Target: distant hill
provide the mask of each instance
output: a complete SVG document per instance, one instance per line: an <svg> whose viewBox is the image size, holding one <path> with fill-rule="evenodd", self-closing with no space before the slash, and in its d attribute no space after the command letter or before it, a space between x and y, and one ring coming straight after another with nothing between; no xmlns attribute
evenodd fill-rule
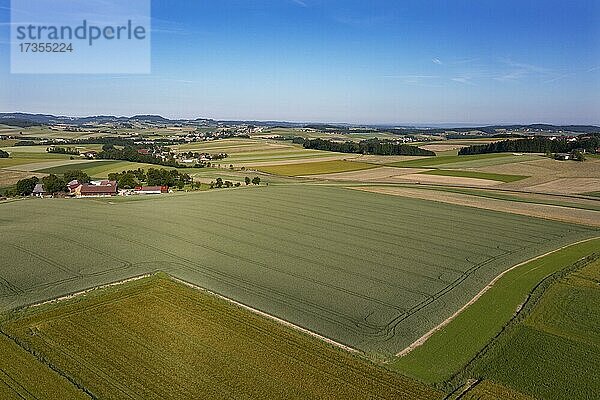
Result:
<svg viewBox="0 0 600 400"><path fill-rule="evenodd" d="M166 125L175 124L195 125L202 124L241 125L250 125L266 127L303 128L310 128L327 132L349 133L370 132L387 132L401 135L412 134L443 134L449 132L460 134L480 132L486 135L498 135L498 130L519 131L533 134L567 132L584 134L591 133L600 133L600 127L591 125L562 125L540 124L518 125L495 125L475 127L424 127L342 124L306 123L279 121L227 120L215 120L206 118L188 119L170 119L157 115L111 116L106 115L81 117L58 116L47 114L9 113L0 113L0 124L23 127L39 125L50 125L59 124L80 125L118 123L141 123Z"/></svg>

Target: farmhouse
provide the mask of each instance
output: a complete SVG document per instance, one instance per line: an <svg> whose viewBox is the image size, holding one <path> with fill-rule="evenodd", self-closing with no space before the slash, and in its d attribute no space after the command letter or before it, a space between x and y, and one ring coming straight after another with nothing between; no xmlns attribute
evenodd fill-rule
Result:
<svg viewBox="0 0 600 400"><path fill-rule="evenodd" d="M78 197L106 197L115 196L117 193L117 185L116 181L102 181L102 184L81 184L74 190L74 194Z"/></svg>
<svg viewBox="0 0 600 400"><path fill-rule="evenodd" d="M157 194L168 193L169 189L168 186L146 186L144 187L136 187L135 189L135 193L138 194Z"/></svg>
<svg viewBox="0 0 600 400"><path fill-rule="evenodd" d="M32 195L38 197L43 197L46 193L43 184L39 183L37 184L36 184L33 190Z"/></svg>
<svg viewBox="0 0 600 400"><path fill-rule="evenodd" d="M75 190L82 184L77 180L71 180L67 185L70 194L75 194Z"/></svg>

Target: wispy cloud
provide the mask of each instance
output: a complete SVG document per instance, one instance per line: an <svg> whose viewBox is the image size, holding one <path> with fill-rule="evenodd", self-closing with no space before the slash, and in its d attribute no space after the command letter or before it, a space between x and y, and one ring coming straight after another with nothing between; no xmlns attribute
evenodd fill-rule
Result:
<svg viewBox="0 0 600 400"><path fill-rule="evenodd" d="M441 60L438 58L433 58L432 61L434 64L441 65L443 64Z"/></svg>
<svg viewBox="0 0 600 400"><path fill-rule="evenodd" d="M413 75L387 75L383 77L386 79L392 79L399 80L402 84L419 86L426 87L439 87L441 86L437 83L441 76L433 75L421 75L415 74Z"/></svg>
<svg viewBox="0 0 600 400"><path fill-rule="evenodd" d="M473 86L476 84L472 82L470 77L453 77L455 78L451 78L451 81L459 83L466 85L470 85Z"/></svg>
<svg viewBox="0 0 600 400"><path fill-rule="evenodd" d="M303 7L307 7L308 5L302 0L290 0L294 3L299 6Z"/></svg>

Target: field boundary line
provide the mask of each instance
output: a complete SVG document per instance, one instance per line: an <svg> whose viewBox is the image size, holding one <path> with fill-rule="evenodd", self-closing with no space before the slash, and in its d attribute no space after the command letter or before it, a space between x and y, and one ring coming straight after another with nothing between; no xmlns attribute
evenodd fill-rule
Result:
<svg viewBox="0 0 600 400"><path fill-rule="evenodd" d="M118 281L90 288L80 291L72 293L41 302L25 306L25 308L32 308L39 307L44 305L51 304L67 300L84 295L94 291L103 289L111 287L123 285L127 283L151 277L155 275L155 273L149 273L128 278Z"/></svg>
<svg viewBox="0 0 600 400"><path fill-rule="evenodd" d="M594 237L575 242L561 247L517 264L504 271L497 276L479 292L468 302L458 310L439 324L430 330L403 350L397 353L396 357L401 357L405 356L417 348L421 346L432 336L437 332L446 326L465 310L477 301L494 286L496 282L509 272L519 267L570 247L583 243L598 239L600 238L600 237Z"/></svg>
<svg viewBox="0 0 600 400"><path fill-rule="evenodd" d="M288 321L242 303L202 287L173 276L169 275L170 279L174 281L192 288L209 294L253 313L274 321L280 324L316 338L322 341L351 353L361 354L361 351L341 343L295 324Z"/></svg>

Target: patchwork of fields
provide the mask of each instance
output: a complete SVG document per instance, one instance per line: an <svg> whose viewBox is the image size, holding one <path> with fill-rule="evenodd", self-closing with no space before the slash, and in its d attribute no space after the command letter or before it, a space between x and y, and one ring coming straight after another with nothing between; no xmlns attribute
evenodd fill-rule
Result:
<svg viewBox="0 0 600 400"><path fill-rule="evenodd" d="M441 399L443 394L421 383L394 373L325 343L231 304L212 295L193 289L160 276L153 276L117 287L98 290L73 300L28 310L3 324L1 329L81 387L93 398L110 399L136 398L151 399L284 399L330 398L347 399ZM59 382L45 382L49 392L60 389Z"/></svg>
<svg viewBox="0 0 600 400"><path fill-rule="evenodd" d="M361 192L341 188L294 185L187 194L131 201L116 199L82 201L55 199L33 200L0 204L0 244L4 251L2 274L0 278L0 309L5 310L82 289L144 273L161 270L369 353L391 355L401 350L463 305L494 277L511 265L572 242L596 235L597 230L521 216L413 199Z"/></svg>

